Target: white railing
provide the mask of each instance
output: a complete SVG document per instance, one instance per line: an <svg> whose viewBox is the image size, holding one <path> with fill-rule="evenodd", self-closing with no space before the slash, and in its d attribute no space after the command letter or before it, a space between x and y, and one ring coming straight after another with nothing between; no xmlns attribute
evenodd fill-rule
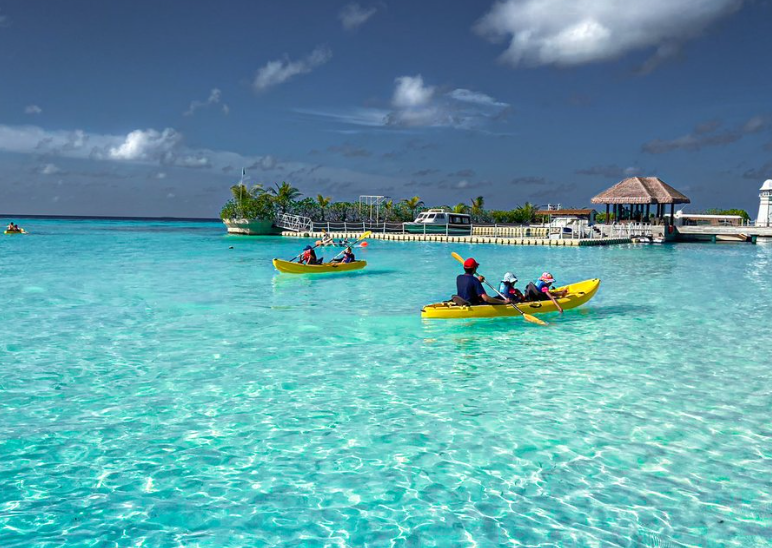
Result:
<svg viewBox="0 0 772 548"><path fill-rule="evenodd" d="M283 214L276 220L275 225L286 230L296 232L311 231L313 227L313 222L310 218L296 215Z"/></svg>

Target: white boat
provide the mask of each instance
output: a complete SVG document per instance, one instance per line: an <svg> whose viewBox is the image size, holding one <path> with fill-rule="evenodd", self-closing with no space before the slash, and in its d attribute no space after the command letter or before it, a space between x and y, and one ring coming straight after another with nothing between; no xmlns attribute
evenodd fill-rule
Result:
<svg viewBox="0 0 772 548"><path fill-rule="evenodd" d="M413 222L403 223L403 227L406 232L416 234L438 234L461 235L470 235L472 229L471 216L467 214L454 213L439 209L432 209L420 213Z"/></svg>

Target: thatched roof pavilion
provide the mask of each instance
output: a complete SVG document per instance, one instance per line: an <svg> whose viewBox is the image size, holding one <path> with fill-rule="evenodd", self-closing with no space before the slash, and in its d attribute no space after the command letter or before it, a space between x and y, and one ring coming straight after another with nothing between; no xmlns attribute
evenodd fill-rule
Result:
<svg viewBox="0 0 772 548"><path fill-rule="evenodd" d="M665 213L665 204L671 204L670 217L674 212L674 204L690 203L690 199L686 196L658 178L654 177L632 177L624 180L592 198L591 202L595 204L606 204L607 219L610 205L614 205L614 218L620 220L624 218L640 220L648 219L650 215L650 206L655 203L657 207L656 217L663 218Z"/></svg>

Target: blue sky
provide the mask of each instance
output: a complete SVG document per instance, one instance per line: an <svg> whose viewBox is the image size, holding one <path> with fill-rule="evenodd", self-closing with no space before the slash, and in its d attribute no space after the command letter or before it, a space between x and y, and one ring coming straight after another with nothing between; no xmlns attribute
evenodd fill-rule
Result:
<svg viewBox="0 0 772 548"><path fill-rule="evenodd" d="M360 194L384 194L396 199L416 195L433 204L454 204L482 194L489 208L510 208L528 201L585 207L593 195L629 175L658 176L692 198L691 211L712 207L744 207L755 213L759 185L772 175L772 72L770 68L772 4L769 0L654 0L620 9L616 0L513 0L454 3L435 1L322 2L88 1L28 1L0 2L0 212L23 214L181 216L215 217L244 166L251 183L291 182L307 195L323 194L337 200L356 200Z"/></svg>

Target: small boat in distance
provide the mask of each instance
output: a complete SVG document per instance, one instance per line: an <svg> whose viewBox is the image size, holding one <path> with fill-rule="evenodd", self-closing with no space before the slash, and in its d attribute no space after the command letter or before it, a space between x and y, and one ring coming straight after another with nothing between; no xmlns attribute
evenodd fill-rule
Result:
<svg viewBox="0 0 772 548"><path fill-rule="evenodd" d="M343 272L359 270L365 268L367 262L362 260L358 260L347 263L339 262L333 262L322 264L311 265L298 263L275 258L273 261L273 265L279 272L291 274L310 274Z"/></svg>
<svg viewBox="0 0 772 548"><path fill-rule="evenodd" d="M416 219L412 222L403 223L403 227L406 232L414 234L436 234L459 235L470 235L472 229L471 216L467 214L455 213L449 212L442 209L432 209L420 213Z"/></svg>

